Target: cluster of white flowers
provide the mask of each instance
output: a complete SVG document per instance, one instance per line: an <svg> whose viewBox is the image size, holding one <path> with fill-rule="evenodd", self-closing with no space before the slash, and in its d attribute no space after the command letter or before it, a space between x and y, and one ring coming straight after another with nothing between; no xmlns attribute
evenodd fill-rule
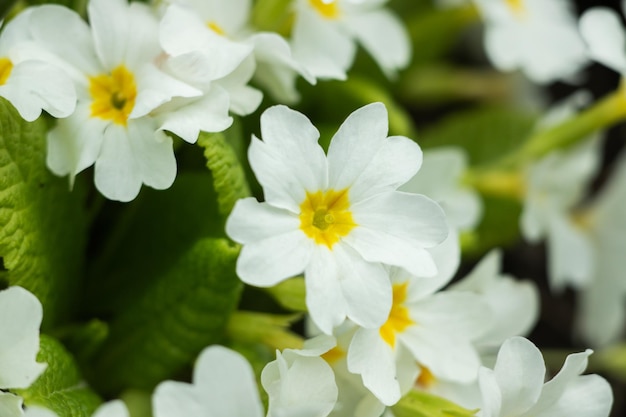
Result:
<svg viewBox="0 0 626 417"><path fill-rule="evenodd" d="M403 136L390 136L387 108L374 102L351 113L333 136L326 153L319 143L320 133L306 116L283 105L270 106L260 117L260 137L252 136L247 158L263 192L264 202L251 197L237 201L224 226L228 237L241 247L235 270L245 284L268 288L303 274L310 331L302 349L283 349L263 369L259 380L269 399L265 411L252 367L240 353L218 345L206 347L196 359L192 382L162 381L150 395L153 417L247 416L252 417L379 417L415 389L438 395L486 417L608 416L612 402L611 388L600 375L583 375L591 349L568 356L560 372L547 383L545 364L538 349L526 338L539 317L539 296L535 283L501 274L501 252L494 248L464 278L452 283L461 262L460 234L475 229L484 213L479 194L462 181L469 160L460 147L423 151L415 141ZM126 202L135 199L143 184L159 190L171 187L177 174L173 137L195 144L201 132L220 132L232 126L233 115L248 116L262 104L263 90L282 103L297 101L296 78L346 80L359 42L389 78L408 65L411 48L403 25L385 6L386 0L295 0L290 3L289 37L253 28L251 0L165 0L151 5L123 0L89 0L88 23L76 12L54 4L27 8L6 24L0 35L0 92L28 122L37 119L43 110L58 119L47 136L47 167L55 174L69 177L70 187L79 173L93 165L95 186L107 198ZM608 186L590 203L582 205L588 184L600 165L597 141L592 138L581 145L554 152L526 168L521 231L528 241L548 240L550 283L556 291L570 284L582 291L579 328L591 344L601 345L617 339L626 321L623 305L626 289L621 278L623 260L619 250L626 245L626 221L620 211L626 201L626 162L620 161ZM584 14L579 27L566 0L474 0L486 23L485 48L497 69L520 69L539 83L574 79L590 57L626 75L626 38L614 13L600 8ZM54 412L26 402L15 390L28 388L47 368L36 361L43 308L35 296L19 286L0 291L0 417L56 417ZM538 131L569 117L586 98L584 92L545 119ZM129 417L129 412L122 400L112 400L98 408L93 417Z"/></svg>

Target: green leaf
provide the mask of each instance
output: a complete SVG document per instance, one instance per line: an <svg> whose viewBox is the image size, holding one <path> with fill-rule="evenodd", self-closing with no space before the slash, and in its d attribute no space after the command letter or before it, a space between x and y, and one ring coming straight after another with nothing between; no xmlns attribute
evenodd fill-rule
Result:
<svg viewBox="0 0 626 417"><path fill-rule="evenodd" d="M400 400L396 405L391 408L396 417L471 417L475 415L478 410L468 410L450 401L432 394L421 391L411 391Z"/></svg>
<svg viewBox="0 0 626 417"><path fill-rule="evenodd" d="M82 206L85 194L79 185L70 193L67 179L55 177L47 170L45 162L46 145L45 141L46 125L43 119L30 123L24 121L7 101L0 99L0 255L8 272L3 277L9 284L22 286L36 295L44 306L43 330L67 317L78 286L81 273L86 231L86 216Z"/></svg>
<svg viewBox="0 0 626 417"><path fill-rule="evenodd" d="M90 417L102 400L90 389L84 383L77 366L73 358L57 340L42 334L40 341L40 350L37 357L37 361L49 364L44 373L27 389L18 392L24 399L25 405L38 405L48 408L57 413L59 417Z"/></svg>
<svg viewBox="0 0 626 417"><path fill-rule="evenodd" d="M204 148L204 154L207 160L207 167L212 171L214 188L218 196L218 204L220 213L225 217L230 213L237 200L251 195L250 191L243 168L238 159L234 150L226 140L224 134L220 133L210 133L202 132L198 139L198 144Z"/></svg>
<svg viewBox="0 0 626 417"><path fill-rule="evenodd" d="M225 239L204 238L198 241L175 262L154 279L154 285L124 311L115 317L110 326L110 336L94 359L91 380L101 391L111 395L127 388L151 390L159 381L173 377L190 366L200 351L207 345L224 342L225 328L231 313L236 307L242 285L235 273L235 264L239 249L233 246Z"/></svg>
<svg viewBox="0 0 626 417"><path fill-rule="evenodd" d="M443 146L460 146L467 151L471 166L485 165L496 161L519 147L534 129L538 119L537 115L515 109L504 107L486 106L457 113L442 120L422 133L419 143L425 149Z"/></svg>

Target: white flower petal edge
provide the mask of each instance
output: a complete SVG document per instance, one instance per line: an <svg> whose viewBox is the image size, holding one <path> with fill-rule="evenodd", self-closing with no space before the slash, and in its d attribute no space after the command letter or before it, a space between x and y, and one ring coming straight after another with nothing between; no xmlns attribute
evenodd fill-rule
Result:
<svg viewBox="0 0 626 417"><path fill-rule="evenodd" d="M33 294L21 287L14 286L0 292L0 344L0 389L21 388L28 388L46 368L46 364L37 362L36 357L39 350L39 329L43 316L43 311L41 303Z"/></svg>
<svg viewBox="0 0 626 417"><path fill-rule="evenodd" d="M622 74L626 74L626 38L620 17L611 9L600 7L596 7L591 9L584 13L580 20L580 30L582 35L588 46L589 53L593 59Z"/></svg>
<svg viewBox="0 0 626 417"><path fill-rule="evenodd" d="M192 384L170 381L164 381L158 385L152 397L154 417L167 417L183 415L187 417L201 417L209 415L222 416L239 416L262 417L263 409L258 392L253 371L250 365L244 357L238 353L221 346L209 346L200 353L195 365Z"/></svg>
<svg viewBox="0 0 626 417"><path fill-rule="evenodd" d="M104 403L100 406L94 413L92 417L129 417L129 412L124 402L120 400L115 400Z"/></svg>
<svg viewBox="0 0 626 417"><path fill-rule="evenodd" d="M587 365L587 359L592 350L569 355L561 371L550 381L544 384L545 366L539 350L533 343L522 337L513 337L504 342L498 354L494 370L482 367L479 373L479 381L483 402L482 410L478 413L482 417L512 417L533 416L546 417L550 416L565 417L570 412L587 417L608 417L613 399L610 385L602 378L596 375L581 376ZM582 388L587 389L583 394Z"/></svg>
<svg viewBox="0 0 626 417"><path fill-rule="evenodd" d="M23 417L24 413L22 407L23 399L19 396L0 390L0 415L4 417Z"/></svg>
<svg viewBox="0 0 626 417"><path fill-rule="evenodd" d="M267 417L280 417L284 416L303 417L324 417L330 414L337 400L338 392L333 371L326 361L319 356L336 346L334 338L326 336L319 336L308 341L303 350L286 349L281 353L277 351L277 359L267 364L263 370L261 376L262 385L269 396L269 401Z"/></svg>

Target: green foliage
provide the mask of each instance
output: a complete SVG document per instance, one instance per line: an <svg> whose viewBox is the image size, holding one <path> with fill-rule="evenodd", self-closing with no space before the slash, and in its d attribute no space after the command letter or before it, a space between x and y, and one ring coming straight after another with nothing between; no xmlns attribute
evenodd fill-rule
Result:
<svg viewBox="0 0 626 417"><path fill-rule="evenodd" d="M84 384L78 368L73 358L58 341L42 334L40 341L40 350L37 357L37 361L49 364L45 371L28 389L18 391L23 398L26 405L39 405L50 409L57 413L59 417L90 417L101 402L100 398Z"/></svg>
<svg viewBox="0 0 626 417"><path fill-rule="evenodd" d="M534 129L538 119L537 115L506 107L485 106L457 113L442 120L422 133L419 143L424 149L443 146L461 146L467 151L470 165L474 167L491 164L495 162L521 146Z"/></svg>
<svg viewBox="0 0 626 417"><path fill-rule="evenodd" d="M44 329L66 318L77 288L82 267L86 228L86 217L83 208L84 193L79 183L73 193L69 191L67 179L56 177L47 170L45 162L45 137L46 125L42 118L32 124L23 120L9 103L0 98L0 255L8 272L2 276L9 284L22 286L36 295L44 306Z"/></svg>
<svg viewBox="0 0 626 417"><path fill-rule="evenodd" d="M115 393L125 388L151 389L160 381L171 378L191 364L199 352L207 345L223 342L225 326L238 301L241 284L234 272L238 249L224 239L205 238L199 240L174 263L153 278L155 284L111 322L110 336L94 359L92 378L94 384L105 393Z"/></svg>
<svg viewBox="0 0 626 417"><path fill-rule="evenodd" d="M421 391L411 391L400 400L396 405L391 408L396 417L471 417L475 415L478 410L468 410L443 398Z"/></svg>
<svg viewBox="0 0 626 417"><path fill-rule="evenodd" d="M198 144L204 148L204 154L207 160L207 167L211 170L213 177L213 184L217 195L219 210L220 214L225 217L229 214L237 200L243 198L250 196L250 190L242 167L233 148L226 142L225 135L221 133L208 133L202 132L198 140Z"/></svg>

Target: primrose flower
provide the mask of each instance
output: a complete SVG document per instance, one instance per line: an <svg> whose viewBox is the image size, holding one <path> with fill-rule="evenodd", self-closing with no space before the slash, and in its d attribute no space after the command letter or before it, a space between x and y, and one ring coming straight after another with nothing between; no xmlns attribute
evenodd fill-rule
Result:
<svg viewBox="0 0 626 417"><path fill-rule="evenodd" d="M43 373L47 365L36 361L36 357L39 350L39 329L43 315L42 305L33 294L21 287L14 286L0 292L0 356L0 411L3 411L2 417L19 417L24 415L22 408L23 399L19 396L2 390L21 389L27 388ZM28 407L27 417L39 414L43 416L54 413L34 407Z"/></svg>
<svg viewBox="0 0 626 417"><path fill-rule="evenodd" d="M25 11L5 25L0 35L0 95L12 103L19 113L21 117L28 121L33 121L38 118L43 109L56 118L68 117L74 110L76 105L76 95L72 81L61 69L49 63L23 53L29 39L27 25L29 11Z"/></svg>
<svg viewBox="0 0 626 417"><path fill-rule="evenodd" d="M261 382L269 397L267 417L281 417L285 416L302 417L324 417L329 415L335 405L337 398L337 388L333 371L326 361L320 357L335 346L334 338L323 335L306 341L303 349L285 349L282 353L277 351L276 360L267 364L261 373Z"/></svg>
<svg viewBox="0 0 626 417"><path fill-rule="evenodd" d="M534 82L545 83L572 77L587 63L585 45L578 31L575 18L569 0L474 0L485 20L485 47L487 55L497 68L504 71L520 69Z"/></svg>
<svg viewBox="0 0 626 417"><path fill-rule="evenodd" d="M541 353L534 344L522 337L513 337L504 342L498 354L494 369L482 367L479 372L479 381L483 405L478 413L480 417L543 417L576 415L582 417L608 417L613 399L611 388L607 381L597 375L581 375L587 366L588 357L592 354L592 350L568 355L560 372L551 380L544 384L546 370Z"/></svg>
<svg viewBox="0 0 626 417"><path fill-rule="evenodd" d="M78 96L77 109L71 117L59 120L48 136L47 166L57 175L69 175L71 184L77 173L95 163L95 185L107 198L123 201L133 200L143 183L159 190L171 186L176 174L176 166L171 139L160 130L157 122L149 112L176 96L188 97L200 95L201 91L166 75L156 67L155 60L162 52L158 43L158 22L152 12L146 5L135 2L129 5L125 0L93 0L87 5L91 28L74 12L61 6L47 5L33 8L30 14L30 33L40 55L64 68L72 76Z"/></svg>
<svg viewBox="0 0 626 417"><path fill-rule="evenodd" d="M391 307L391 285L384 265L396 265L418 276L435 276L437 268L426 248L433 247L445 239L448 232L443 211L437 204L424 196L399 192L395 190L414 175L421 163L421 151L418 145L404 137L387 137L388 125L386 108L376 102L351 113L333 138L326 156L318 143L319 133L305 116L284 106L275 106L265 111L261 117L262 140L253 137L249 152L249 162L264 190L265 202L260 204L253 197L238 201L227 221L226 230L230 237L243 245L237 264L237 272L244 282L257 286L271 286L293 275L305 273L307 307L314 322L327 335L347 317L363 327L374 328L384 324Z"/></svg>
<svg viewBox="0 0 626 417"><path fill-rule="evenodd" d="M227 416L263 417L263 409L257 388L252 368L245 358L236 352L221 346L211 346L204 349L200 354L194 367L192 384L174 381L164 381L157 386L152 397L153 413L155 417L177 417L183 415L187 417Z"/></svg>
<svg viewBox="0 0 626 417"><path fill-rule="evenodd" d="M411 51L409 38L404 27L397 17L382 7L387 0L297 0L295 8L296 15L292 35L292 47L294 55L315 78L345 79L347 70L352 66L356 50L355 40L359 42L378 64L387 76L393 76L396 71L408 66Z"/></svg>
<svg viewBox="0 0 626 417"><path fill-rule="evenodd" d="M479 295L471 292L451 291L436 292L452 278L453 274L428 280L411 276L399 268L393 268L390 273L393 286L393 304L387 320L379 329L358 329L350 344L347 360L349 370L362 376L363 383L384 405L393 405L399 400L403 391L398 380L398 372L413 368L416 377L420 366L423 380L428 375L432 378L439 378L460 383L469 383L475 381L481 361L473 342L491 326L491 311ZM436 261L443 263L458 263L459 253L455 235L452 243L445 243L436 248L440 251L434 254ZM403 351L410 352L401 364L397 362ZM440 250L447 245L447 250Z"/></svg>

